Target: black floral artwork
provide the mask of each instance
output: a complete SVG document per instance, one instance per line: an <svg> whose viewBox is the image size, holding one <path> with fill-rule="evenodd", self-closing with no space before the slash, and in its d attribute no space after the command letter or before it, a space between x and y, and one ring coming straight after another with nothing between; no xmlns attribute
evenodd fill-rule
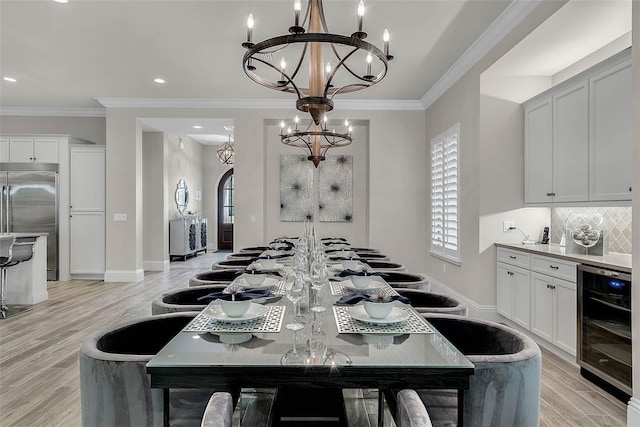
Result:
<svg viewBox="0 0 640 427"><path fill-rule="evenodd" d="M353 171L353 157L350 155L327 155L325 161L321 163L318 169L319 179L319 220L323 222L352 222L353 218L353 185L352 181Z"/></svg>
<svg viewBox="0 0 640 427"><path fill-rule="evenodd" d="M313 164L305 159L305 155L297 155L283 154L280 158L280 217L281 221L290 222L313 220Z"/></svg>

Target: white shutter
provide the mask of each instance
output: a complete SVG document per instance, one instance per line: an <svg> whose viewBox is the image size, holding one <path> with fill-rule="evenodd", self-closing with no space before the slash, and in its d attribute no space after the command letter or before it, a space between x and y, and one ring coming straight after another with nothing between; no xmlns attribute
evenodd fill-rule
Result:
<svg viewBox="0 0 640 427"><path fill-rule="evenodd" d="M459 187L458 173L459 157L458 151L459 135L459 123L431 141L431 229L431 250L434 254L456 262L460 261L458 225L459 217L458 201Z"/></svg>

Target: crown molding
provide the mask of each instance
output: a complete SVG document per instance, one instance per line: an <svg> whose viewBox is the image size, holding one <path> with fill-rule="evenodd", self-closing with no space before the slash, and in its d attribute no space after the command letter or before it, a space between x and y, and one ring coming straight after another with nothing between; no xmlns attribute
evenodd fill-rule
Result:
<svg viewBox="0 0 640 427"><path fill-rule="evenodd" d="M217 99L171 98L97 98L95 99L107 108L220 108L243 109L291 109L293 105L291 99L282 100L270 99L250 99L246 100L236 99L229 99L225 100ZM343 110L425 110L419 100L335 100L335 106Z"/></svg>
<svg viewBox="0 0 640 427"><path fill-rule="evenodd" d="M473 44L468 48L426 94L420 99L424 110L430 106L461 78L468 71L532 12L543 0L513 0L507 7Z"/></svg>
<svg viewBox="0 0 640 427"><path fill-rule="evenodd" d="M38 107L2 107L0 110L0 116L38 116L61 117L106 117L106 112L105 108L60 108Z"/></svg>

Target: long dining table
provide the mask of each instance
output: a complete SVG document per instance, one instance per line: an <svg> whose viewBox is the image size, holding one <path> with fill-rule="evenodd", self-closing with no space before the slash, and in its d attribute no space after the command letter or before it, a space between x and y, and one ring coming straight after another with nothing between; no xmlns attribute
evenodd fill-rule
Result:
<svg viewBox="0 0 640 427"><path fill-rule="evenodd" d="M326 308L324 312L305 311L305 328L295 332L285 327L293 321L293 304L275 289L276 298L264 306L268 314L258 329L247 329L251 324L233 324L227 329L218 322L204 324L209 318L205 310L146 364L152 387L164 389L167 401L170 388L206 388L235 391L245 388L321 388L334 389L369 388L387 392L406 388L419 389L458 389L458 425L462 427L464 392L469 386L469 377L474 373L474 365L443 336L410 306L403 307L418 333L402 333L402 330L368 328L366 324L350 323L344 307L333 306L340 296L339 284L331 282L320 290L321 301ZM306 343L313 329L322 331L326 349L321 358L303 357L292 363L288 357L295 345L298 352L309 352ZM383 395L380 391L378 422L382 426ZM165 420L168 424L168 405L165 405Z"/></svg>

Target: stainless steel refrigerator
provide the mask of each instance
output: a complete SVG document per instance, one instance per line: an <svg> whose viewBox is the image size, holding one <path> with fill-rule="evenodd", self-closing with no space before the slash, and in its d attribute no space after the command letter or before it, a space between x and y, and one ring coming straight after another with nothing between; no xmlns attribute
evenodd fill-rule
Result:
<svg viewBox="0 0 640 427"><path fill-rule="evenodd" d="M0 232L4 233L23 232L41 232L48 233L47 240L47 280L58 280L58 272L58 164L51 164L0 163L0 187L2 191L0 199Z"/></svg>

